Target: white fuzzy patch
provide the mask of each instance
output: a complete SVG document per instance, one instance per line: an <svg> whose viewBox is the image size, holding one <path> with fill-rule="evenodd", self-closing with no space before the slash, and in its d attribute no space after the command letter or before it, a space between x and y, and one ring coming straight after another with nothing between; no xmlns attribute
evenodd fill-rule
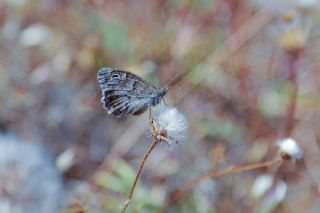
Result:
<svg viewBox="0 0 320 213"><path fill-rule="evenodd" d="M290 138L280 140L277 144L280 152L288 154L288 155L297 160L301 159L303 157L303 153L297 142L294 139Z"/></svg>
<svg viewBox="0 0 320 213"><path fill-rule="evenodd" d="M188 125L184 115L179 112L175 107L165 107L161 109L157 119L157 123L164 129L168 132L168 135L174 138L179 139L183 138L185 135L186 130Z"/></svg>

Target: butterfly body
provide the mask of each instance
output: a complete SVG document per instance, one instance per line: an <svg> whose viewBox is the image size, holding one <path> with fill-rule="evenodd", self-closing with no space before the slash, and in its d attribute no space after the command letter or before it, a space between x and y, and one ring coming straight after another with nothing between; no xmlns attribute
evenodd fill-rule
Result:
<svg viewBox="0 0 320 213"><path fill-rule="evenodd" d="M98 82L102 90L103 98L102 96L101 102L103 103L103 107L107 110L108 114L114 115L118 117L123 117L128 114L138 115L146 111L147 109L160 103L162 99L167 93L167 88L162 88L158 89L150 83L144 80L138 76L129 72L116 69L108 68L103 68L98 71Z"/></svg>

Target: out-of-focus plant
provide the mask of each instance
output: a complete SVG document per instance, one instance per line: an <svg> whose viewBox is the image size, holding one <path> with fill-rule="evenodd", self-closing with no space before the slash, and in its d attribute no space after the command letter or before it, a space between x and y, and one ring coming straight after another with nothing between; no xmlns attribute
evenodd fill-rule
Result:
<svg viewBox="0 0 320 213"><path fill-rule="evenodd" d="M130 189L140 157L150 140L145 134L148 127L145 117L130 117L120 120L106 116L99 102L100 97L96 80L96 71L103 66L118 67L131 71L157 85L173 84L165 100L167 104L178 106L187 116L189 126L187 141L176 146L158 146L143 168L144 173L139 179L128 212L158 212L183 185L208 172L219 173L233 166L243 168L243 172L218 178L206 178L185 193L165 211L172 212L301 212L318 210L317 198L319 182L319 124L318 120L319 60L319 1L256 0L246 1L221 0L181 1L111 1L89 0L85 1L37 0L5 0L0 3L0 132L12 132L27 141L41 141L57 158L56 163L64 177L64 187L68 211L103 212L119 212L119 208ZM271 167L263 167L247 171L245 166L266 162L279 154L287 160L295 147L293 141L304 151L300 160L286 161ZM175 141L162 131L157 131L157 139ZM122 174L122 164L126 165L132 171ZM278 151L274 147L274 141L281 141Z"/></svg>

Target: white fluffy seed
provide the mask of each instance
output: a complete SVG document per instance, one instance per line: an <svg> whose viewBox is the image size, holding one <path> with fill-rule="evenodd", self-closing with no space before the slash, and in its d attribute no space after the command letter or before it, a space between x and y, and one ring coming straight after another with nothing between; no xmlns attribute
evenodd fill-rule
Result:
<svg viewBox="0 0 320 213"><path fill-rule="evenodd" d="M285 139L279 140L277 144L279 148L281 155L287 155L287 156L297 160L301 159L303 157L303 153L297 142L293 139L291 138L287 138Z"/></svg>

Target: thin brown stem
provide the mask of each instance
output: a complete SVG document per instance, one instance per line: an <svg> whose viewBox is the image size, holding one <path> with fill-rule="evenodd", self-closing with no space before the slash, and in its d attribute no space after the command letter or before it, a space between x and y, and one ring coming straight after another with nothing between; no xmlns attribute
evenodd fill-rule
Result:
<svg viewBox="0 0 320 213"><path fill-rule="evenodd" d="M124 213L129 205L130 202L132 198L137 182L140 176L142 170L147 159L152 151L155 147L157 145L158 141L154 139L151 145L145 154L141 162L139 167L138 168L134 181L131 187L130 192L127 199L124 203L124 205L121 211L121 213Z"/></svg>
<svg viewBox="0 0 320 213"><path fill-rule="evenodd" d="M281 162L282 162L282 159L277 159L275 160L251 164L237 167L231 167L219 172L213 171L211 170L204 174L191 181L190 182L185 184L172 195L168 200L169 200L166 205L166 208L174 203L187 191L202 181L209 178L213 178L223 176L229 174L233 174L260 168L272 166Z"/></svg>
<svg viewBox="0 0 320 213"><path fill-rule="evenodd" d="M186 71L179 73L175 76L172 78L172 80L167 83L166 87L169 88L173 87L174 86L188 74L189 74L189 72L193 71L191 70L186 70Z"/></svg>
<svg viewBox="0 0 320 213"><path fill-rule="evenodd" d="M297 101L298 88L297 81L297 70L296 63L299 57L299 52L296 52L292 53L288 53L289 60L288 61L288 65L289 71L288 80L291 84L292 88L289 99L289 103L287 108L286 121L286 137L290 137L291 134L295 124L294 119L296 109Z"/></svg>

